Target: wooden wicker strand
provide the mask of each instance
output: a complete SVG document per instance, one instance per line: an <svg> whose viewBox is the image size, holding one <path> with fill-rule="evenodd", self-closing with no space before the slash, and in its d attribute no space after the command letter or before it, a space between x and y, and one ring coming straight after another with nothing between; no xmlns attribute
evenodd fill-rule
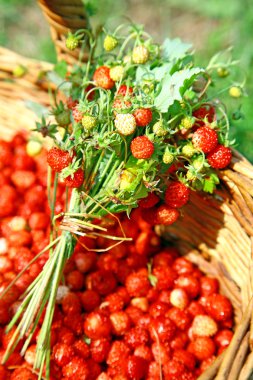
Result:
<svg viewBox="0 0 253 380"><path fill-rule="evenodd" d="M51 34L52 38L54 42L57 54L59 60L64 60L70 64L72 64L76 62L79 56L79 50L70 51L66 48L65 43L65 37L70 30L73 33L80 29L89 28L87 16L85 10L82 0L37 0L50 26ZM88 48L83 56L83 61L87 60Z"/></svg>

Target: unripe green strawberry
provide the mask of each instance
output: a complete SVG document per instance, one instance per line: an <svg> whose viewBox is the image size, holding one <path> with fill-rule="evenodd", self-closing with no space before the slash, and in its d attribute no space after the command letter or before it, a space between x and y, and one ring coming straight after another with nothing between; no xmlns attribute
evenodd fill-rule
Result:
<svg viewBox="0 0 253 380"><path fill-rule="evenodd" d="M123 114L117 113L115 119L115 126L118 132L123 135L125 136L130 135L135 132L136 128L136 124L135 117L131 114Z"/></svg>
<svg viewBox="0 0 253 380"><path fill-rule="evenodd" d="M110 69L110 76L112 80L116 82L122 80L124 74L124 70L123 66L119 65L117 66L116 66Z"/></svg>
<svg viewBox="0 0 253 380"><path fill-rule="evenodd" d="M196 151L192 144L191 143L187 143L189 144L184 145L182 149L182 153L185 157L190 158L196 153Z"/></svg>
<svg viewBox="0 0 253 380"><path fill-rule="evenodd" d="M147 62L149 58L149 52L147 48L143 45L139 45L134 48L132 52L132 59L133 63L139 64L143 64Z"/></svg>
<svg viewBox="0 0 253 380"><path fill-rule="evenodd" d="M93 129L96 125L97 124L97 120L96 117L88 115L84 115L82 118L82 124L85 129L89 131L89 130Z"/></svg>
<svg viewBox="0 0 253 380"><path fill-rule="evenodd" d="M71 33L69 33L65 42L66 47L70 50L72 51L76 49L78 47L79 43L79 38Z"/></svg>
<svg viewBox="0 0 253 380"><path fill-rule="evenodd" d="M201 171L204 167L204 161L202 156L200 156L193 160L192 165L197 171Z"/></svg>
<svg viewBox="0 0 253 380"><path fill-rule="evenodd" d="M155 123L153 127L153 132L158 136L165 136L167 133L166 129L163 126L163 125L162 121L159 121Z"/></svg>
<svg viewBox="0 0 253 380"><path fill-rule="evenodd" d="M217 73L219 77L223 78L228 76L229 75L229 71L224 67L218 67L217 69Z"/></svg>
<svg viewBox="0 0 253 380"><path fill-rule="evenodd" d="M118 44L118 40L114 37L111 35L107 35L104 40L103 45L104 49L107 51L112 51Z"/></svg>
<svg viewBox="0 0 253 380"><path fill-rule="evenodd" d="M165 151L165 153L163 155L163 163L167 164L171 164L174 160L174 156L171 152L167 151Z"/></svg>
<svg viewBox="0 0 253 380"><path fill-rule="evenodd" d="M42 148L42 144L39 141L31 140L27 143L26 148L26 150L27 154L31 157L33 157L37 155L41 152Z"/></svg>
<svg viewBox="0 0 253 380"><path fill-rule="evenodd" d="M242 95L242 91L240 87L234 86L230 88L229 91L229 95L234 98L240 98Z"/></svg>
<svg viewBox="0 0 253 380"><path fill-rule="evenodd" d="M186 116L188 117L184 117L181 121L181 127L187 129L193 128L191 127L194 125L195 119L196 118L192 117Z"/></svg>
<svg viewBox="0 0 253 380"><path fill-rule="evenodd" d="M186 178L190 181L194 181L198 178L197 177L196 173L192 170L188 170L186 174Z"/></svg>
<svg viewBox="0 0 253 380"><path fill-rule="evenodd" d="M120 190L127 190L132 183L133 181L136 177L134 174L127 170L123 170L121 174L120 175Z"/></svg>
<svg viewBox="0 0 253 380"><path fill-rule="evenodd" d="M15 77L19 78L25 75L27 71L27 68L22 65L20 65L16 66L13 70L13 72L12 72Z"/></svg>
<svg viewBox="0 0 253 380"><path fill-rule="evenodd" d="M59 125L60 126L64 127L68 125L69 123L70 125L70 114L69 110L64 109L64 110L57 114L55 114L55 118L57 122Z"/></svg>

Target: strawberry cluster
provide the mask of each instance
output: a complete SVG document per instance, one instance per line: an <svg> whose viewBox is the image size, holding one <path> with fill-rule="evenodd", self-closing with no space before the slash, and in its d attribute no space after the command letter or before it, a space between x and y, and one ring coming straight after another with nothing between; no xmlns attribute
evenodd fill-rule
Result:
<svg viewBox="0 0 253 380"><path fill-rule="evenodd" d="M165 204L159 206L159 198L153 191L140 202L140 207L134 210L129 219L123 214L119 215L122 228L132 240L118 245L102 236L96 239L80 237L73 253L64 270L64 284L59 285L51 333L51 380L119 380L160 380L161 374L165 380L195 380L229 344L233 336L233 310L230 301L220 293L217 279L204 275L198 268L185 258L180 256L176 248L166 246L153 231L151 218L147 218L148 212L166 223L168 218L164 210L171 209L175 212L189 200L188 188L180 182L172 182L165 191ZM2 186L0 230L0 292L2 293L17 274L27 266L37 253L47 245L50 228L50 211L46 202L46 183L45 162L53 159L55 172L61 171L70 158L66 154L54 161L54 149L51 154L32 157L27 154L25 138L18 134L11 143L0 142L1 171L0 180ZM15 333L15 327L5 335L4 328L20 305L19 297L40 272L48 257L47 251L27 269L0 301L0 359ZM24 357L20 356L23 340L19 343L5 365L0 367L0 380L36 380L37 376L32 369L35 359L36 344L43 321L42 315ZM107 233L115 237L123 235L121 228L115 217L111 216L96 222L107 229ZM61 212L65 202L65 186L60 184L57 191L57 213Z"/></svg>

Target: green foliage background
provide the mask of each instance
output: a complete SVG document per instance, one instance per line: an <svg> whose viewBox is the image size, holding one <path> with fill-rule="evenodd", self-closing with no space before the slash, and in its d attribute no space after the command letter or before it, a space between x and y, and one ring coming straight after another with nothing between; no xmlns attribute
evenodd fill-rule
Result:
<svg viewBox="0 0 253 380"><path fill-rule="evenodd" d="M228 94L225 101L237 109L241 102L244 119L233 122L231 134L237 141L237 148L253 162L253 151L252 147L253 133L252 123L253 115L253 85L251 79L253 75L253 11L252 0L211 0L205 1L193 0L83 0L91 18L91 23L95 26L102 23L112 26L125 21L127 16L135 22L144 24L146 29L160 42L166 37L179 37L188 42L192 42L196 51L197 63L204 66L216 52L234 46L234 58L239 59L242 72L239 81L245 74L246 78L245 98L237 100L230 98ZM48 27L35 0L0 0L0 27L2 31L0 35L0 44L27 56L55 62L56 58Z"/></svg>

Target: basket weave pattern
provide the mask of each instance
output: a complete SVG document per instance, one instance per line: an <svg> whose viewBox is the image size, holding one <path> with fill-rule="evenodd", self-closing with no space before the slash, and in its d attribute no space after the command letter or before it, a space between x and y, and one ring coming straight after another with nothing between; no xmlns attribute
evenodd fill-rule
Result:
<svg viewBox="0 0 253 380"><path fill-rule="evenodd" d="M253 298L253 247L253 166L241 155L235 150L230 168L220 171L221 186L214 196L192 193L190 202L183 210L184 214L180 221L168 228L164 227L157 227L157 231L167 238L175 240L179 250L193 262L199 266L202 271L219 278L222 293L229 297L235 309L235 335L228 349L219 356L212 366L200 376L199 380L248 380L253 372ZM24 100L31 100L47 106L51 103L48 89L54 90L54 86L44 79L41 73L51 69L52 65L45 62L27 59L9 51L1 48L0 53L0 124L1 138L10 139L16 131L22 129L33 128L36 118L32 112L25 107ZM59 59L64 59L71 63L75 61L77 55L71 55L66 50L63 37L70 29L74 31L87 25L86 15L80 0L58 0L54 1L38 0L50 25L57 52ZM17 79L13 78L12 72L17 63L26 66L27 72L24 77Z"/></svg>

